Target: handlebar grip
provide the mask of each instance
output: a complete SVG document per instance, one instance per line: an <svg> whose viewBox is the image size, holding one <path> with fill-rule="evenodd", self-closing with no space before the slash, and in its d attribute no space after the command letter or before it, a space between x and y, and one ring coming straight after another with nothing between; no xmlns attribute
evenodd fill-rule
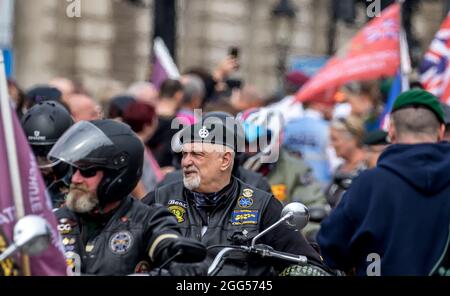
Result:
<svg viewBox="0 0 450 296"><path fill-rule="evenodd" d="M278 251L267 249L257 249L257 251L261 256L266 257L272 257L282 259L284 260L293 262L300 265L305 265L309 262L308 261L307 257L302 255L297 255L289 253Z"/></svg>

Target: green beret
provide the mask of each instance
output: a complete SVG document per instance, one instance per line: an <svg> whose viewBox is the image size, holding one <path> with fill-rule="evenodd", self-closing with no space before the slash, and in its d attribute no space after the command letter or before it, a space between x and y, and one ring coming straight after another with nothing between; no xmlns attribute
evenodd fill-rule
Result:
<svg viewBox="0 0 450 296"><path fill-rule="evenodd" d="M444 112L440 104L439 99L432 94L422 89L413 89L408 91L404 92L398 96L393 105L392 112L405 108L410 107L421 107L426 108L430 110L435 114L437 118L441 123L445 123Z"/></svg>
<svg viewBox="0 0 450 296"><path fill-rule="evenodd" d="M363 144L368 146L377 145L385 145L389 144L388 138L388 134L386 131L379 129L366 133L366 134L363 140Z"/></svg>

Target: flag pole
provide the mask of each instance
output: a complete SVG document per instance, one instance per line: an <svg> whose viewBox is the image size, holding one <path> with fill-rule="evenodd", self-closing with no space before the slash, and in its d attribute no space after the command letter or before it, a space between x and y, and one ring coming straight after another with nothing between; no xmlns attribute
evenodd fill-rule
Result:
<svg viewBox="0 0 450 296"><path fill-rule="evenodd" d="M403 27L403 5L406 0L397 0L397 3L399 3L400 9L400 29L399 44L400 62L401 84L401 90L402 92L406 91L410 89L410 85L408 76L411 72L411 64L406 34Z"/></svg>
<svg viewBox="0 0 450 296"><path fill-rule="evenodd" d="M5 144L7 153L8 163L14 202L15 205L16 221L25 216L25 213L21 183L18 163L16 146L14 134L13 121L8 93L4 59L3 52L0 51L0 111L2 115L2 121L5 137ZM22 260L22 266L23 275L27 276L31 275L30 270L29 257L22 252L21 256Z"/></svg>

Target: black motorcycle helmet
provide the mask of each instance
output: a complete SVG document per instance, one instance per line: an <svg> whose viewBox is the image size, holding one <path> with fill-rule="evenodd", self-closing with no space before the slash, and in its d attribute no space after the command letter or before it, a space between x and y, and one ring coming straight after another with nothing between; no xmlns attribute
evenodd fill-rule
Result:
<svg viewBox="0 0 450 296"><path fill-rule="evenodd" d="M54 176L50 176L43 173L44 178L47 186L54 181L63 178L67 172L68 166L64 164L54 163L47 163L47 154L56 142L61 136L74 122L68 110L56 101L43 101L38 103L28 110L23 116L21 120L22 126L28 141L38 161L39 166L41 170L48 168L52 168Z"/></svg>
<svg viewBox="0 0 450 296"><path fill-rule="evenodd" d="M59 160L72 166L82 170L97 168L103 169L104 175L97 189L97 194L99 201L101 207L108 203L122 199L129 194L136 186L142 175L144 147L141 141L128 125L111 119L105 120L81 121L72 126L58 141L49 153L48 156L50 160Z"/></svg>
<svg viewBox="0 0 450 296"><path fill-rule="evenodd" d="M46 157L51 148L65 131L74 123L72 118L67 109L55 101L44 101L35 105L26 112L22 118L22 126L26 136L36 155L42 156Z"/></svg>

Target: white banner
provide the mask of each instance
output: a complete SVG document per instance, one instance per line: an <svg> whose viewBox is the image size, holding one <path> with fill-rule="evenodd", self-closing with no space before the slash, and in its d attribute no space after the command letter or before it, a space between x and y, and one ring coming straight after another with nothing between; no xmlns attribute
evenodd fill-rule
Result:
<svg viewBox="0 0 450 296"><path fill-rule="evenodd" d="M12 47L12 31L13 25L12 27L13 22L14 0L0 0L0 48L8 48Z"/></svg>

